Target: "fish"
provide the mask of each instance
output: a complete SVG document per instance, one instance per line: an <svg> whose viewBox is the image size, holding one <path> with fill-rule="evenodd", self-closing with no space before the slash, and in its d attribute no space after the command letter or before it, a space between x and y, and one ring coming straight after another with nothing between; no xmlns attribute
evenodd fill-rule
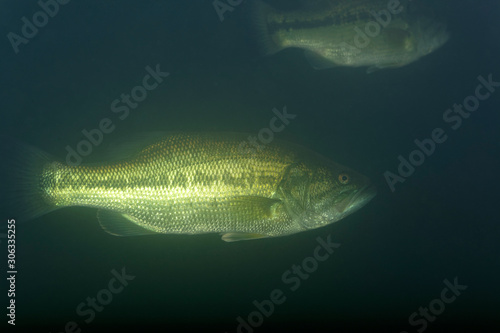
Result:
<svg viewBox="0 0 500 333"><path fill-rule="evenodd" d="M79 206L96 208L98 221L105 231L115 236L129 236L159 234L194 234L219 233L225 242L284 236L328 225L341 219L363 207L375 196L376 190L367 177L298 145L277 140L257 148L248 143L248 135L237 133L168 133L135 143L127 149L127 156L107 162L75 165L68 165L33 147L23 148L24 164L18 172L24 178L16 183L23 192L26 219L33 218L63 207Z"/></svg>
<svg viewBox="0 0 500 333"><path fill-rule="evenodd" d="M279 10L260 0L252 1L251 20L262 55L272 55L284 49L293 47L303 49L307 60L314 69L326 69L340 66L357 67L367 67L367 74L386 68L398 68L409 64L437 50L449 40L450 36L445 23L436 17L432 10L421 5L411 5L408 1L382 0L316 0L302 1L298 9Z"/></svg>

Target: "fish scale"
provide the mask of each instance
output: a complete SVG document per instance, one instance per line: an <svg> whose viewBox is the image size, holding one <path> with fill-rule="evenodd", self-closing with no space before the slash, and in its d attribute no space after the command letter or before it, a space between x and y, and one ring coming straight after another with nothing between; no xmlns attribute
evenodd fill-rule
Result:
<svg viewBox="0 0 500 333"><path fill-rule="evenodd" d="M270 146L256 158L238 153L238 147L241 141L233 140L222 141L198 136L178 135L159 142L145 149L130 161L106 165L74 167L55 162L44 170L44 179L59 179L50 181L51 186L43 185L46 198L57 207L76 206L85 206L113 210L132 216L141 221L143 226L159 232L177 233L220 232L253 228L243 226L254 214L251 206L242 206L235 214L235 209L227 211L228 198L246 196L273 197L287 162L291 162L290 155L279 155L281 162L277 161L276 151ZM261 230L271 231L271 227L260 220ZM244 181L235 183L236 178Z"/></svg>
<svg viewBox="0 0 500 333"><path fill-rule="evenodd" d="M387 7L387 0L376 1L356 0L348 0L344 1L320 1L301 11L292 11L288 12L270 11L267 18L269 26L269 33L273 34L281 30L298 29L319 27L331 25L358 24L374 20L371 11L379 11Z"/></svg>
<svg viewBox="0 0 500 333"><path fill-rule="evenodd" d="M158 233L181 234L222 233L224 241L235 241L267 237L283 236L327 225L344 217L366 204L376 193L367 178L348 168L327 159L303 147L278 141L256 147L249 144L249 135L230 133L177 133L163 136L139 150L129 158L114 162L88 165L71 166L55 161L43 152L27 148L24 152L30 162L20 176L28 176L19 183L28 185L26 192L27 216L35 217L61 207L80 206L97 208L99 221L104 230L114 235L128 236Z"/></svg>
<svg viewBox="0 0 500 333"><path fill-rule="evenodd" d="M400 1L394 5L386 0L325 0L303 1L303 5L293 10L282 10L275 8L260 0L252 1L254 29L263 54L269 55L291 47L303 49L310 64L317 69L323 69L339 66L349 66L354 67L367 66L368 73L385 68L395 68L407 65L434 51L447 42L449 36L444 23L434 18L427 6L421 3Z"/></svg>

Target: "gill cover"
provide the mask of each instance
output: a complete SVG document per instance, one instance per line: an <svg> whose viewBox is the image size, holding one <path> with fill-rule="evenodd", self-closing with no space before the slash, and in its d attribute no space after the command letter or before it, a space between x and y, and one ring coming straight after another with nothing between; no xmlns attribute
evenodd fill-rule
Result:
<svg viewBox="0 0 500 333"><path fill-rule="evenodd" d="M285 210L294 221L306 229L314 228L315 226L314 221L305 218L310 207L310 201L309 188L312 180L313 172L302 163L293 163L286 169L282 180L278 188L278 195L284 203Z"/></svg>

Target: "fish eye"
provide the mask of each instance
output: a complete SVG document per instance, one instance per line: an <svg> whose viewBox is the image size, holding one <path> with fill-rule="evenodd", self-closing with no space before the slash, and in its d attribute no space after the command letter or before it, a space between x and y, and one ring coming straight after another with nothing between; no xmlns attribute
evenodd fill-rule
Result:
<svg viewBox="0 0 500 333"><path fill-rule="evenodd" d="M349 183L350 181L350 176L346 173L341 173L340 175L339 173L338 179L340 183L345 185Z"/></svg>

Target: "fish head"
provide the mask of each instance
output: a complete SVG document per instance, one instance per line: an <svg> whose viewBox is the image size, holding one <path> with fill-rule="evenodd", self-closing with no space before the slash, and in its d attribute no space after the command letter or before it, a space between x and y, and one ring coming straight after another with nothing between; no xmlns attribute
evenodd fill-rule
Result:
<svg viewBox="0 0 500 333"><path fill-rule="evenodd" d="M445 23L441 21L425 17L422 17L415 22L414 34L415 34L417 42L417 52L419 57L424 56L429 54L433 52L439 48L447 42L450 38L450 34Z"/></svg>
<svg viewBox="0 0 500 333"><path fill-rule="evenodd" d="M298 163L289 167L280 188L285 208L289 215L304 229L313 229L333 223L358 210L368 203L376 194L376 188L371 183L369 179L359 173L339 164L321 159L320 163Z"/></svg>

